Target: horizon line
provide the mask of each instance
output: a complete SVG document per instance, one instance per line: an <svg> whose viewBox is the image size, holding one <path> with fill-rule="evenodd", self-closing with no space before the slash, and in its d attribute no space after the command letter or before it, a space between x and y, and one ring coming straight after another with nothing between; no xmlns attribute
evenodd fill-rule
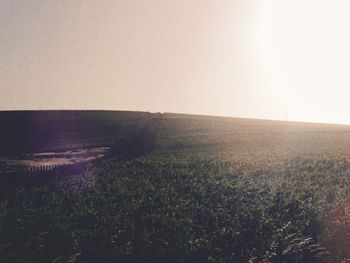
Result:
<svg viewBox="0 0 350 263"><path fill-rule="evenodd" d="M237 119L254 120L265 121L282 122L286 123L315 124L323 125L346 126L350 126L350 123L328 122L309 121L293 120L261 118L257 117L243 116L221 115L217 115L201 113L176 112L160 111L132 110L122 109L0 109L0 113L5 112L60 112L58 111L65 112L74 111L87 112L91 111L100 112L133 112L137 113L164 114L175 114L179 115L198 116L217 118L228 118Z"/></svg>

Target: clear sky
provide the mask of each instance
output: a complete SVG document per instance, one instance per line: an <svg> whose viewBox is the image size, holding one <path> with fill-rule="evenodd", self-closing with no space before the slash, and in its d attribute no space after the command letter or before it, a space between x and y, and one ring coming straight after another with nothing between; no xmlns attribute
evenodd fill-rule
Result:
<svg viewBox="0 0 350 263"><path fill-rule="evenodd" d="M272 119L284 119L287 113L290 120L343 123L350 123L350 1L345 0L127 0L0 0L0 109L100 109L175 112Z"/></svg>

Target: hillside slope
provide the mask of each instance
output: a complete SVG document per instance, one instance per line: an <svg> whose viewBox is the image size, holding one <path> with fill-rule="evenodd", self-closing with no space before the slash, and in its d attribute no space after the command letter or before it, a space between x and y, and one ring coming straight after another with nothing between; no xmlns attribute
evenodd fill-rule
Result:
<svg viewBox="0 0 350 263"><path fill-rule="evenodd" d="M147 144L147 138L154 140L151 151L154 155L165 154L190 155L192 154L208 156L217 155L233 158L263 158L297 156L303 155L316 156L327 154L340 156L348 158L350 154L350 126L338 125L302 123L206 116L174 114L156 114L141 112L104 111L21 111L17 112L0 112L0 155L18 154L30 152L56 151L86 147L96 147L117 145L117 147L129 148L134 146L122 142L127 140L132 141L143 136L142 142Z"/></svg>

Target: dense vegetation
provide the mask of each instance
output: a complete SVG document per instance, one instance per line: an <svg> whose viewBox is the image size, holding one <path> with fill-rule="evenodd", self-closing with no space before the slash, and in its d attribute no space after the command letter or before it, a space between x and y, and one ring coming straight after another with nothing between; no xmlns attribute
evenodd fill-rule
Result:
<svg viewBox="0 0 350 263"><path fill-rule="evenodd" d="M90 111L46 112L0 112L0 262L236 262L342 262L350 258L350 162L350 127L343 126L294 123L172 114ZM26 153L66 150L102 146L110 147L109 155L99 162L88 164L87 174L75 176L68 184L70 174L53 177L46 175L30 177L7 172L12 160L18 160ZM91 187L70 189L69 184L92 178Z"/></svg>
<svg viewBox="0 0 350 263"><path fill-rule="evenodd" d="M129 161L114 161L100 172L98 184L92 189L87 189L75 194L68 193L55 184L35 185L24 187L19 184L15 191L0 202L0 256L3 262L211 262L320 262L338 262L350 257L348 249L350 231L347 198L350 188L349 164L344 160L321 159L316 161L300 158L282 162L267 170L254 168L244 163L215 160L163 158L150 157Z"/></svg>

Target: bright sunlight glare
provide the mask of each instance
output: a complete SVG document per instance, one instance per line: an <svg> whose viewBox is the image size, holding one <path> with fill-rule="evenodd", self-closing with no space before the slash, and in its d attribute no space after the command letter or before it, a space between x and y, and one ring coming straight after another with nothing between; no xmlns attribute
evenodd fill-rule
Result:
<svg viewBox="0 0 350 263"><path fill-rule="evenodd" d="M316 121L336 123L350 123L349 115L350 107L348 100L350 96L350 36L349 32L350 18L349 14L350 2L345 0L330 1L326 0L310 0L306 1L300 0L291 1L283 0L270 0L264 2L257 24L257 33L259 37L261 52L266 66L270 68L269 75L271 85L275 85L275 89L284 105L286 113L291 119L307 121Z"/></svg>

